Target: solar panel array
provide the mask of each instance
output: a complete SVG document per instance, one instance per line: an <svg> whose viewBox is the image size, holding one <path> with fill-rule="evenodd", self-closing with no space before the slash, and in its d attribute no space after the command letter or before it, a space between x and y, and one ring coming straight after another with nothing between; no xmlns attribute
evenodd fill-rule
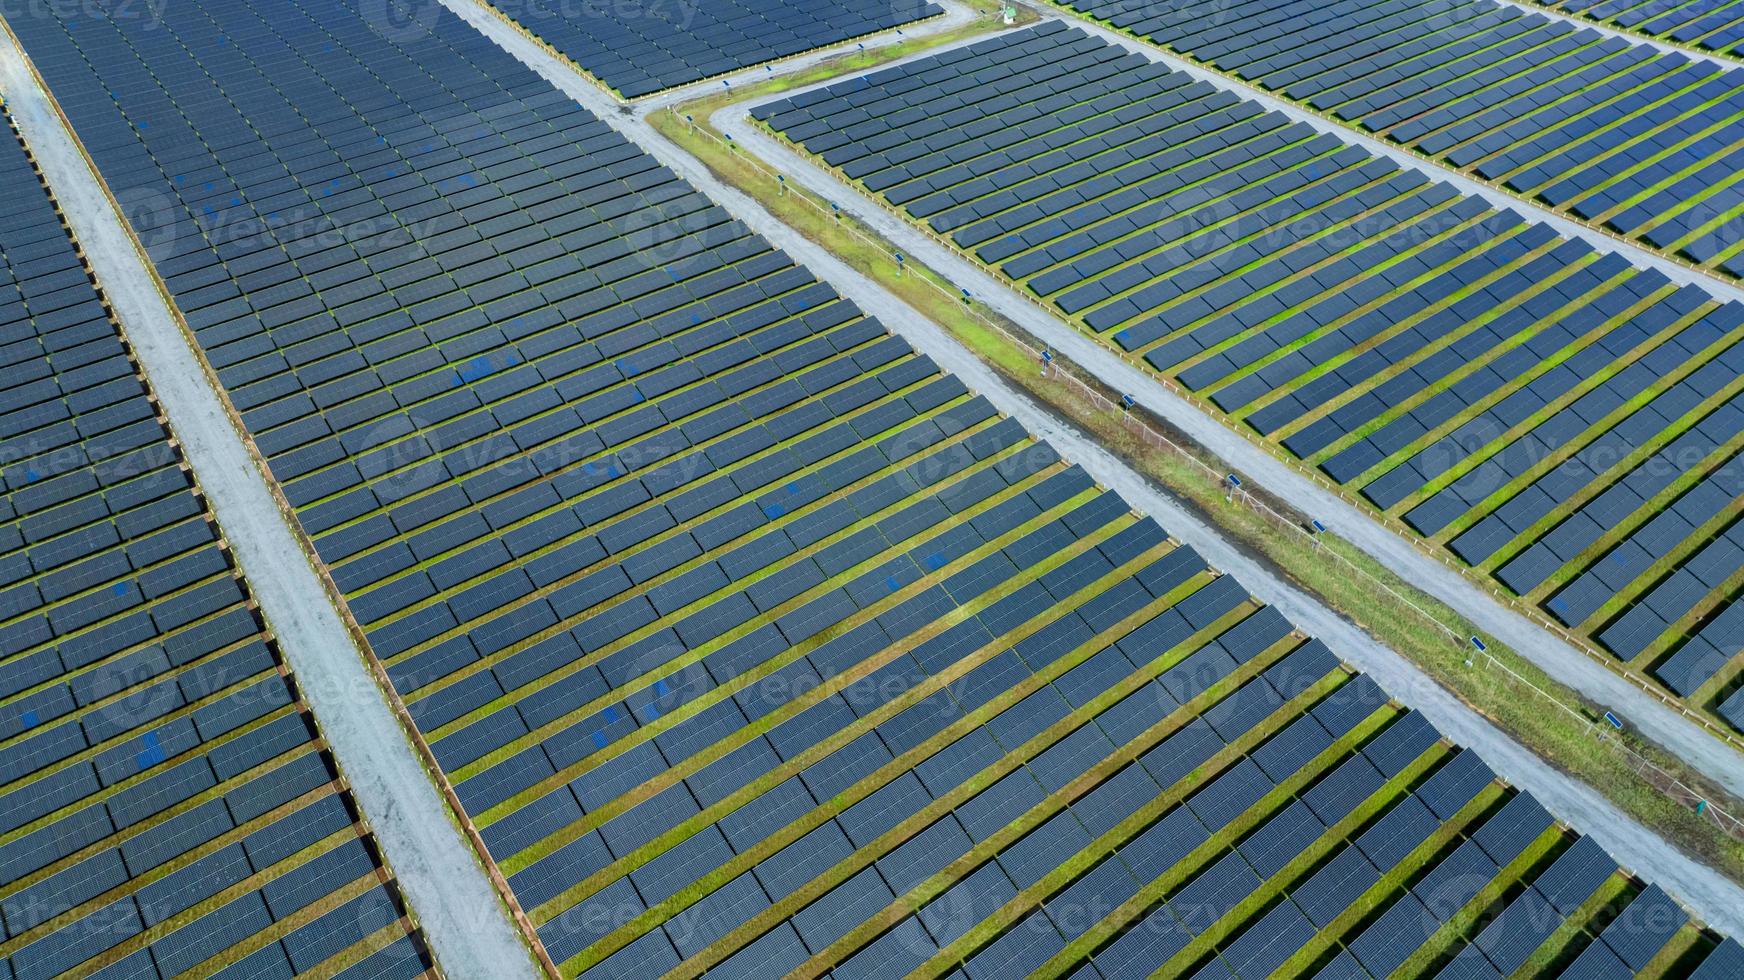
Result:
<svg viewBox="0 0 1744 980"><path fill-rule="evenodd" d="M1744 728L1739 590L1744 581L1744 527L1733 523L1744 486L1743 308L1682 287L1470 197L1071 27L1052 22L754 108L754 116L1125 352L1131 352L1384 511L1686 696Z"/></svg>
<svg viewBox="0 0 1744 980"><path fill-rule="evenodd" d="M104 966L103 976L157 979L198 967L208 975L282 976L348 966L382 978L422 976L430 964L403 917L402 905L269 638L98 290L8 117L0 141L0 329L4 330L3 417L4 496L0 506L0 892L0 977L34 980Z"/></svg>
<svg viewBox="0 0 1744 980"><path fill-rule="evenodd" d="M642 0L638 2L577 3L554 0L496 0L495 8L625 98L637 97L894 28L943 13L943 8L927 0L897 0L867 5L842 4L825 0L785 0L774 4L740 0Z"/></svg>
<svg viewBox="0 0 1744 980"><path fill-rule="evenodd" d="M1735 117L1744 110L1744 67L1728 69L1489 0L1395 0L1325 4L1296 0L1201 0L1162 7L1114 0L1082 0L1071 8L1419 152L1658 249L1732 276L1744 275L1744 239L1736 232L1744 203L1744 161L1735 145Z"/></svg>
<svg viewBox="0 0 1744 980"><path fill-rule="evenodd" d="M133 216L141 236L417 722L548 951L568 975L650 977L686 961L720 975L772 975L811 958L840 978L893 974L929 959L973 977L1004 976L1051 958L1096 977L1177 965L1258 975L1294 956L1309 964L1340 955L1362 922L1317 929L1289 896L1324 854L1349 847L1386 868L1418 869L1434 835L1507 834L1560 849L1564 832L1519 816L1533 804L1283 619L1051 451L445 11L416 36L376 33L340 4L234 1L168 9L149 36L126 21L74 17L30 24L24 42L121 199L148 190L174 196L174 208ZM1282 897L1257 910L1243 904L1264 888Z"/></svg>
<svg viewBox="0 0 1744 980"><path fill-rule="evenodd" d="M1686 3L1663 0L1562 0L1543 4L1551 9L1716 53L1737 56L1744 55L1744 8L1733 0L1692 0Z"/></svg>

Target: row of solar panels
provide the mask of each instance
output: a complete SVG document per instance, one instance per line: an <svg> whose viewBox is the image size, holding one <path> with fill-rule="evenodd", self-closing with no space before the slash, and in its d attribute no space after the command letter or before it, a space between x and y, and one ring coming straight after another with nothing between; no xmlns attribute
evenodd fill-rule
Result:
<svg viewBox="0 0 1744 980"><path fill-rule="evenodd" d="M998 505L954 533L925 537L926 522L945 520L986 502L982 492L1003 491L1007 477L1020 486L1048 456L1018 453L936 491L910 484L913 504L898 510L904 479L881 481L848 496L849 506L877 516L873 529L836 547L799 552L779 531L722 559L722 565L764 568L791 553L792 562L756 580L719 581L717 603L700 613L627 646L578 672L552 676L605 646L591 629L574 629L498 663L494 671L466 678L463 697L450 688L436 694L444 707L420 718L434 725L443 717L497 701L497 688L515 692L516 704L502 707L435 741L435 751L446 767L467 778L470 764L516 741L523 752L461 784L462 795L481 812L512 794L559 771L573 771L579 761L737 675L730 670L761 661L738 659L772 654L772 644L800 644L848 615L873 606L919 577L922 569L940 570L973 548L1004 533L1082 488L1058 481L1044 482L1027 493L1004 493ZM887 641L894 642L940 613L946 593L935 589L852 635L837 643L822 675L831 676ZM762 615L776 615L773 623L636 695L627 703L609 700L594 714L553 731L552 723L577 704L587 704L667 660L710 648L714 639L753 623ZM730 726L741 709L761 716L777 703L753 698L754 693L673 726L664 737L669 751L711 744L698 736ZM886 561L815 601L793 609L790 600L890 546L908 549L908 561ZM1013 572L996 554L966 582L951 581L950 594L963 599L994 587ZM798 688L820 681L802 661L782 665ZM543 763L538 745L526 745L528 733L546 732ZM949 450L916 463L942 467ZM618 606L589 623L618 618ZM469 792L476 783L489 788L488 797ZM533 679L534 691L515 688ZM965 640L966 629L952 635Z"/></svg>
<svg viewBox="0 0 1744 980"><path fill-rule="evenodd" d="M1129 829L1130 842L967 960L966 976L1004 976L1037 968L1157 876L1163 876L1377 709L1385 699L1365 678L1354 679L1292 723L1279 719L1271 736L1187 795L1179 784L1291 699L1337 670L1325 647L1288 640L1288 624L1269 610L1254 614L1033 757L1018 771L965 798L959 787L1012 746L1025 746L1072 710L1097 701L1150 654L1228 605L1226 599L1162 633L1151 621L1004 711L906 772L882 768L888 781L826 821L772 854L755 850L783 824L869 775L929 733L970 713L1029 671L1046 671L1061 644L1024 642L970 673L948 699L930 698L837 751L853 764L846 773L820 762L781 782L626 876L602 884L601 870L623 868L621 856L717 797L715 769L752 774L847 723L864 707L829 699L693 776L525 867L512 881L529 905L592 879L592 893L546 924L541 933L552 952L579 950L697 879L725 880L746 862L721 867L738 853L762 860L594 967L602 976L651 976L702 950L862 848L877 847L884 856L813 900L718 966L721 976L789 968L828 949L869 915L1002 831L1014 816L1076 780L1118 745L1150 746L1176 703L1190 704L1257 657L1267 669L1070 804L1069 809L999 849L990 863L952 876L960 882L832 970L834 976L899 975L970 931L989 913L1051 874L1061 861L1172 788L1187 801L1153 824ZM1294 860L1436 742L1436 734L1419 716L1411 714L1335 767L1287 807L1281 804L1231 852L1177 891L1145 923L1093 955L1084 975L1148 975ZM1222 958L1241 975L1267 975L1471 802L1493 777L1474 754L1459 754L1352 841L1333 871L1315 874L1288 900L1226 947ZM1415 890L1438 904L1414 946L1400 943L1396 922L1363 931L1351 947L1380 976L1407 958L1549 826L1549 816L1525 795L1496 815L1459 854L1458 875L1431 872ZM553 826L580 813L565 792L560 805L549 795L503 823L524 839L526 826ZM1651 926L1618 925L1651 958L1687 920L1655 917ZM616 788L645 785L682 756L643 759ZM907 837L886 835L941 798L955 806ZM1200 563L1166 555L1175 572L1146 588L1160 593ZM1564 895L1570 911L1617 868L1610 863L1579 894ZM1481 878L1470 854L1495 856ZM577 796L598 791L596 781L570 786ZM886 750L868 758L864 746L883 743ZM1174 607L1184 611L1207 587Z"/></svg>
<svg viewBox="0 0 1744 980"><path fill-rule="evenodd" d="M97 289L8 118L0 165L9 192L0 212L0 317L8 359L3 384L6 487L0 526L5 658L0 661L0 976L46 978L100 965L103 977L165 978L197 968L253 976L289 975L339 965L355 976L418 977L430 966L345 791L256 616Z"/></svg>
<svg viewBox="0 0 1744 980"><path fill-rule="evenodd" d="M1098 625L1146 605L1204 570L1194 555L1174 553L1100 602L1084 603L1075 591L1113 567L1154 551L1164 538L1154 524L1124 522L1112 536L1102 522L1125 511L1116 498L1101 498L1007 547L1005 555L1027 556L1026 564L1061 548L1080 555L1013 598L990 605L961 579L991 580L967 568L935 587L783 665L776 680L739 688L724 719L718 710L700 713L731 753L522 870L514 878L519 893L540 899L568 892L542 930L549 949L577 950L628 917L600 912L603 905L624 900L654 906L732 861L741 866L762 852L758 876L769 892L762 905L784 897L938 798L944 798L997 756L1001 744L1017 745L1061 718L1071 706L1051 689L1022 701L981 729L965 717L995 699L1014 700L1009 691L1033 670L1068 656L1095 628L1071 611L991 660L992 639L1039 613L1056 593ZM542 821L573 821L652 779L667 783L708 740L671 738L675 729L654 740L661 753L629 751L524 808ZM757 911L716 891L667 927L689 956L738 924L725 914ZM953 857L943 836L968 846L950 818L894 854L884 866L903 865L912 887ZM798 918L815 951L860 922L846 913L865 904L842 895L822 900ZM1133 669L1123 653L1111 652L1060 686L1078 706ZM1020 776L960 810L981 840L1000 826L1023 781ZM1243 598L1238 590L1209 589L1197 602L1181 603L1172 620L1182 632L1225 615ZM1044 781L1069 779L1058 766L1087 766L1111 746L1091 729L1055 753L1058 765L1043 770ZM634 849L700 810L711 813L710 823L651 860L625 859ZM833 693L819 688L863 662L882 662L878 670ZM776 854L767 842L795 818L805 837ZM957 627L937 632L952 608L976 609L980 612ZM1248 656L1275 641L1261 630L1245 651L1233 636L1230 645ZM891 766L892 760L930 745L931 756L917 764ZM764 656L779 656L780 639L754 634ZM1175 704L1154 690L1134 702L1138 708ZM526 821L512 813L498 825L520 837ZM766 722L787 715L760 737L745 727L751 720ZM1035 878L1049 869L1045 850L1030 855ZM607 866L630 872L612 884L596 880ZM950 680L963 658L979 663L969 674ZM1193 685L1197 680L1184 670L1170 683ZM899 713L878 710L894 698L903 702ZM733 658L751 669L747 650L738 649ZM711 684L699 681L690 696L706 695ZM877 873L853 886L878 888ZM726 813L718 804L730 796L739 805ZM939 733L959 740L937 747ZM820 758L819 744L839 746ZM583 923L609 924L594 934ZM1094 536L1074 545L1076 533Z"/></svg>
<svg viewBox="0 0 1744 980"><path fill-rule="evenodd" d="M1725 122L1744 106L1744 69L1728 70L1489 0L1387 0L1381 3L1316 4L1302 0L1250 0L1233 6L1209 0L1157 9L1110 1L1071 4L1074 9L1506 187L1665 251L1734 275L1744 274L1732 213L1742 201Z"/></svg>
<svg viewBox="0 0 1744 980"><path fill-rule="evenodd" d="M1380 703L1360 677L1305 714L1277 711L1269 738L1190 787L1179 782L1245 738L1297 690L1337 664L1312 643L1282 657L1229 697L1153 746L1143 727L1161 719L1173 703L1146 686L972 796L954 795L966 755L990 761L1068 709L1063 703L1038 714L1033 696L744 871L743 861L715 872L727 884L603 960L587 975L652 977L732 932L715 975L734 976L797 968L811 956L830 956L850 931L861 951L832 967L834 977L899 976L948 948L966 958L959 975L975 978L1022 975L1038 970L1112 913L1123 923L1083 951L1054 961L1076 976L1148 976L1207 934L1222 936L1215 958L1188 959L1185 972L1198 976L1266 976L1313 944L1324 976L1389 976L1431 942L1449 923L1483 894L1499 914L1455 962L1468 967L1475 956L1496 977L1513 972L1618 870L1590 840L1563 840L1530 795L1484 797L1493 775L1471 752L1454 755L1408 793L1377 791L1437 742L1419 715L1404 716L1357 752L1316 763L1320 778L1296 797L1253 808ZM1688 921L1661 893L1650 888L1580 953L1582 967L1615 959L1645 969ZM773 826L813 805L803 786L790 780L746 805L712 848L681 845L684 878L699 876L778 831ZM580 922L600 923L600 932L642 914L650 882L636 873L600 888L547 929L558 943ZM1143 754L1045 820L1031 816L1013 834L1012 819L1083 776L1116 743L1136 739ZM520 873L529 892L604 864L606 852L590 834ZM1521 855L1548 835L1557 840L1522 900L1499 902ZM943 870L917 911L868 930L859 923ZM1685 959L1698 976L1725 976L1744 951L1731 942ZM790 916L770 918L770 904L818 879L835 883ZM1229 915L1269 882L1289 893L1262 914ZM1054 681L1071 705L1091 693L1081 678L1105 653ZM1354 827L1347 818L1365 803L1384 812ZM1066 854L1090 869L1062 877L1057 870ZM1239 844L1205 847L1212 836L1234 828ZM1160 678L1171 692L1187 676L1178 667ZM1363 901L1396 902L1375 920ZM1409 883L1408 891L1377 887L1384 877ZM1189 698L1211 679L1201 667ZM957 942L972 931L983 933L972 946ZM1011 910L1020 891L1034 897ZM899 824L920 829L888 836Z"/></svg>
<svg viewBox="0 0 1744 980"><path fill-rule="evenodd" d="M1575 242L1346 146L1056 22L1003 36L756 107L752 114L1120 345L1370 500L1631 661L1651 668L1670 688L1744 724L1744 698L1731 694L1744 640L1731 628L1735 574L1744 562L1730 535L1730 505L1744 490L1734 458L1744 416L1737 407L1741 310Z"/></svg>
<svg viewBox="0 0 1744 980"><path fill-rule="evenodd" d="M1744 11L1732 0L1694 0L1688 3L1654 3L1628 0L1561 0L1546 5L1553 9L1590 18L1596 21L1719 53L1737 55L1741 54L1740 43L1744 41Z"/></svg>
<svg viewBox="0 0 1744 980"><path fill-rule="evenodd" d="M1109 503L1098 499L946 579L944 583L908 599L876 619L823 645L807 659L790 657L779 668L784 689L732 682L778 653L796 624L787 618L759 628L712 653L674 682L658 686L561 734L545 745L547 754L561 747L566 759L605 747L585 748L587 741L616 740L717 689L729 697L713 698L710 708L667 729L622 765L638 766L663 756L674 765L752 718L762 718L855 663L854 656L870 656L880 643L900 643L961 601L968 602L1013 570L1012 561L1035 562L1037 548L1068 546L1079 533L1091 533L1110 520ZM988 511L969 525L997 539L1016 524L1041 514L1039 498L1050 512L1083 493L1083 474L1070 470L1066 475L1048 479ZM747 768L757 754L749 752L730 764L721 764L697 777L696 794L713 802L735 791L756 772ZM507 860L541 838L532 832L540 821L515 819L495 826L486 836L497 856ZM559 692L604 690L599 671L592 668L557 680L545 694L521 702L522 717L535 712ZM769 582L770 588L791 592L797 583L839 563L839 553L801 562ZM919 572L891 570L891 574L861 580L851 591L864 602L890 594L892 581L905 585L919 578ZM581 811L569 803L569 793L560 787L527 811L579 817ZM977 628L969 626L933 643L919 654L924 659L974 636ZM783 735L779 743L787 758L805 748L793 735ZM1143 546L1150 535L1136 531L1124 535L1123 548ZM587 789L582 802L591 810L610 800ZM847 695L855 703L876 698L878 692L854 688ZM571 786L591 787L608 773L595 771ZM790 725L785 732L803 731L828 712L818 712L807 723ZM569 637L559 636L563 643L541 645L573 652ZM1029 586L1025 598L1039 598L1045 586ZM1009 618L1016 603L1007 603L1000 611ZM1002 622L990 612L984 620L998 626ZM519 768L513 759L496 769ZM938 506L928 500L923 511Z"/></svg>
<svg viewBox="0 0 1744 980"><path fill-rule="evenodd" d="M901 0L867 6L842 5L824 0L786 0L774 5L735 0L719 0L590 5L584 9L547 0L494 4L501 13L627 99L636 97L898 27L944 13L942 7L924 0Z"/></svg>

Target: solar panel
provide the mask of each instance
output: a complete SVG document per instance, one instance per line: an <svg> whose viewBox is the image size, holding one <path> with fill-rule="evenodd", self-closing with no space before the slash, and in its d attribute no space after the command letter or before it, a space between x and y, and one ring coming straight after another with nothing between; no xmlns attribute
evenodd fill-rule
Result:
<svg viewBox="0 0 1744 980"><path fill-rule="evenodd" d="M1367 975L1363 968L1349 951L1341 951L1315 975L1317 980L1358 980Z"/></svg>
<svg viewBox="0 0 1744 980"><path fill-rule="evenodd" d="M1561 924L1561 918L1537 890L1528 888L1507 905L1473 941L1472 948L1480 950L1503 975L1512 974Z"/></svg>
<svg viewBox="0 0 1744 980"><path fill-rule="evenodd" d="M1262 884L1237 853L1231 852L1200 874L1168 899L1171 909L1189 930L1202 931L1218 921Z"/></svg>
<svg viewBox="0 0 1744 980"><path fill-rule="evenodd" d="M1442 766L1415 791L1418 798L1441 820L1449 819L1468 803L1485 786L1494 780L1494 773L1474 752L1460 752Z"/></svg>
<svg viewBox="0 0 1744 980"><path fill-rule="evenodd" d="M1616 863L1603 849L1588 837L1582 837L1563 853L1535 880L1534 885L1558 911L1565 915L1571 914L1606 880L1618 870Z"/></svg>
<svg viewBox="0 0 1744 980"><path fill-rule="evenodd" d="M1388 727L1363 748L1362 752L1387 779L1396 776L1440 739L1441 735L1421 712L1412 710Z"/></svg>
<svg viewBox="0 0 1744 980"><path fill-rule="evenodd" d="M1255 762L1273 782L1281 782L1296 774L1300 769L1332 744L1332 737L1313 716L1305 716L1296 720L1254 751L1252 755Z"/></svg>
<svg viewBox="0 0 1744 980"><path fill-rule="evenodd" d="M1687 913L1657 885L1650 885L1608 924L1600 935L1600 941L1611 948L1633 971L1644 970L1671 938L1689 919Z"/></svg>
<svg viewBox="0 0 1744 980"><path fill-rule="evenodd" d="M1407 960L1433 933L1439 924L1414 896L1407 894L1390 906L1349 945L1349 950L1370 974L1389 975Z"/></svg>
<svg viewBox="0 0 1744 980"><path fill-rule="evenodd" d="M1064 940L1038 909L964 964L964 972L973 980L1028 974L1064 947Z"/></svg>
<svg viewBox="0 0 1744 980"><path fill-rule="evenodd" d="M1270 878L1302 853L1311 843L1319 838L1325 827L1307 806L1297 801L1270 819L1237 847L1262 878Z"/></svg>
<svg viewBox="0 0 1744 980"><path fill-rule="evenodd" d="M1044 908L1059 933L1069 940L1077 938L1101 921L1108 912L1119 907L1138 892L1139 884L1121 860L1111 859L1103 862L1054 896L1044 901Z"/></svg>
<svg viewBox="0 0 1744 980"><path fill-rule="evenodd" d="M1693 980L1711 980L1728 975L1728 971L1735 971L1744 965L1744 948L1735 939L1725 939L1705 957L1692 975Z"/></svg>
<svg viewBox="0 0 1744 980"><path fill-rule="evenodd" d="M1429 838L1441 821L1415 796L1408 796L1391 809L1354 842L1378 868L1389 869L1395 867L1409 854Z"/></svg>
<svg viewBox="0 0 1744 980"><path fill-rule="evenodd" d="M1282 696L1262 677L1249 682L1204 712L1203 716L1209 725L1226 741L1236 738L1251 729L1282 703Z"/></svg>
<svg viewBox="0 0 1744 980"><path fill-rule="evenodd" d="M1314 927L1293 903L1287 900L1276 906L1224 950L1223 957L1230 965L1231 975L1270 975L1315 936Z"/></svg>
<svg viewBox="0 0 1744 980"><path fill-rule="evenodd" d="M1214 831L1223 828L1270 791L1274 786L1252 759L1242 759L1218 777L1207 787L1188 799L1188 805L1204 824Z"/></svg>
<svg viewBox="0 0 1744 980"><path fill-rule="evenodd" d="M1449 978L1464 978L1464 980L1490 980L1504 976L1475 944L1461 950L1437 976Z"/></svg>
<svg viewBox="0 0 1744 980"><path fill-rule="evenodd" d="M1381 787L1385 781L1376 767L1360 754L1351 756L1303 793L1303 800L1323 822L1336 823L1355 810L1358 805Z"/></svg>
<svg viewBox="0 0 1744 980"><path fill-rule="evenodd" d="M1324 928L1344 913L1356 899L1379 880L1379 872L1357 847L1345 847L1292 893L1292 897L1317 927Z"/></svg>
<svg viewBox="0 0 1744 980"><path fill-rule="evenodd" d="M1071 813L1061 813L1048 821L999 854L998 861L1012 882L1022 888L1028 888L1056 867L1058 855L1076 852L1090 841L1087 834Z"/></svg>
<svg viewBox="0 0 1744 980"><path fill-rule="evenodd" d="M1507 865L1551 825L1550 816L1540 803L1528 793L1522 792L1514 796L1474 834L1473 838L1498 865Z"/></svg>

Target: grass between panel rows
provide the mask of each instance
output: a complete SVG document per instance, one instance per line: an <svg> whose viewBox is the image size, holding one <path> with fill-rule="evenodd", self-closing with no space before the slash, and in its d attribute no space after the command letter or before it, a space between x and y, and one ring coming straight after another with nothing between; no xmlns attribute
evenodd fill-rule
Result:
<svg viewBox="0 0 1744 980"><path fill-rule="evenodd" d="M1089 433L1184 504L1212 518L1233 541L1418 665L1438 683L1552 765L1597 789L1633 818L1667 838L1686 853L1736 879L1744 879L1744 845L1639 774L1625 755L1599 738L1593 723L1601 710L1507 649L1491 643L1491 652L1522 679L1565 705L1578 705L1584 717L1550 710L1506 672L1466 666L1465 650L1449 637L1474 635L1476 627L1334 535L1321 535L1321 545L1364 574L1349 576L1304 535L1277 526L1259 512L1225 503L1223 488L1205 477L1205 461L1220 473L1222 464L1159 450L1077 388L1042 378L1032 353L1008 337L1020 331L1007 323L996 329L984 314L952 299L957 287L912 259L899 276L893 248L851 217L833 218L795 191L784 192L760 169L728 149L700 123L686 124L685 115L701 120L730 102L761 100L773 92L756 86L729 96L706 99L649 119L661 133L806 237L830 251L933 320L1031 397ZM1653 743L1627 732L1617 736L1629 749L1726 810L1744 810L1744 806Z"/></svg>

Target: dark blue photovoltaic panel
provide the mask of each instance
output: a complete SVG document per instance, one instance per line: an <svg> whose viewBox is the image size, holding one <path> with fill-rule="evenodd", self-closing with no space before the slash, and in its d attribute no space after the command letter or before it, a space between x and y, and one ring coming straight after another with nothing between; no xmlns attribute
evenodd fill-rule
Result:
<svg viewBox="0 0 1744 980"><path fill-rule="evenodd" d="M1472 948L1481 952L1502 976L1511 975L1562 923L1562 916L1556 912L1536 889L1528 888L1507 905L1473 941Z"/></svg>
<svg viewBox="0 0 1744 980"><path fill-rule="evenodd" d="M1619 869L1616 863L1591 837L1583 837L1577 841L1534 881L1534 885L1559 912L1565 915L1571 914L1607 879Z"/></svg>
<svg viewBox="0 0 1744 980"><path fill-rule="evenodd" d="M1706 956L1692 975L1692 980L1718 980L1744 972L1744 946L1734 939L1728 938Z"/></svg>
<svg viewBox="0 0 1744 980"><path fill-rule="evenodd" d="M1610 947L1630 968L1639 971L1644 969L1688 920L1688 914L1657 885L1650 885L1611 921L1600 935L1600 940Z"/></svg>
<svg viewBox="0 0 1744 980"><path fill-rule="evenodd" d="M1423 879L1413 886L1412 892L1438 920L1446 922L1462 909L1495 878L1499 868L1474 842L1467 840L1436 864Z"/></svg>
<svg viewBox="0 0 1744 980"><path fill-rule="evenodd" d="M1349 949L1371 975L1388 976L1408 959L1437 928L1439 923L1414 896L1407 894L1390 906L1351 943Z"/></svg>
<svg viewBox="0 0 1744 980"><path fill-rule="evenodd" d="M1379 872L1356 847L1346 847L1294 891L1293 896L1296 903L1317 926L1324 927L1345 912L1356 899L1379 880Z"/></svg>

